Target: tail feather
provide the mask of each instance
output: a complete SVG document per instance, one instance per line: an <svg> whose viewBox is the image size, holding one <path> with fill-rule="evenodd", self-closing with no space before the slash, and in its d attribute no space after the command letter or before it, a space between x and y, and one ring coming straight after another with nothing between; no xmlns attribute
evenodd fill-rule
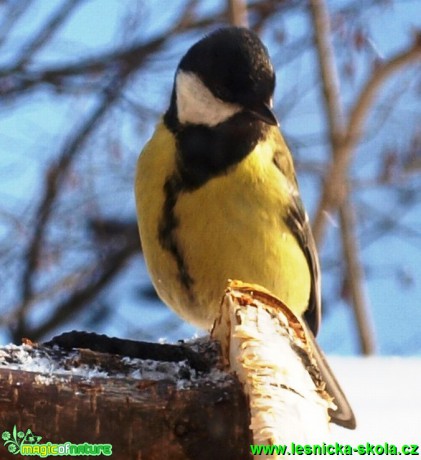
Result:
<svg viewBox="0 0 421 460"><path fill-rule="evenodd" d="M312 351L320 371L322 378L326 385L326 391L334 400L337 409L329 409L329 414L332 422L340 426L350 429L356 429L356 420L352 409L347 399L327 362L326 358L318 345L314 336L307 326L305 326L307 337L309 338Z"/></svg>

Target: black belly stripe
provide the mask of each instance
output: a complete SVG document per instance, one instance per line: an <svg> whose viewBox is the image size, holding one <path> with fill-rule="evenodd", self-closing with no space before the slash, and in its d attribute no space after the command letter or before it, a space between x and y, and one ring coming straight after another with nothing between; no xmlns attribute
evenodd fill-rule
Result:
<svg viewBox="0 0 421 460"><path fill-rule="evenodd" d="M179 280L184 288L188 291L188 295L193 299L193 291L194 279L189 272L187 263L176 237L176 230L180 223L175 213L175 206L181 193L192 193L213 178L227 173L247 156L254 148L259 140L265 137L268 127L262 122L256 121L254 117L246 111L238 113L226 121L214 127L210 127L202 125L181 125L178 121L176 112L175 95L173 94L171 105L164 118L167 128L172 131L176 139L177 148L176 159L176 171L166 179L164 187L165 198L158 233L160 245L171 254L177 264Z"/></svg>
<svg viewBox="0 0 421 460"><path fill-rule="evenodd" d="M191 289L194 283L194 279L190 276L187 265L176 238L175 231L179 224L179 222L175 214L175 206L179 195L183 188L183 184L177 175L171 175L166 181L164 187L165 198L163 207L162 216L159 224L158 231L159 241L163 249L168 250L175 260L177 265L179 280L189 293L190 297L192 295Z"/></svg>

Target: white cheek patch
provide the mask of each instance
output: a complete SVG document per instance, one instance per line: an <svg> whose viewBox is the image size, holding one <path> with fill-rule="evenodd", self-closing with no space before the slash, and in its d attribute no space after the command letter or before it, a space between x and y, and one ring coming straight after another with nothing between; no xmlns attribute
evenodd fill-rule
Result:
<svg viewBox="0 0 421 460"><path fill-rule="evenodd" d="M202 124L208 126L214 126L225 121L232 116L242 110L242 107L236 104L227 103L217 98L207 89L199 78L194 73L190 72L179 71L176 77L176 86L177 104L178 120L182 123Z"/></svg>

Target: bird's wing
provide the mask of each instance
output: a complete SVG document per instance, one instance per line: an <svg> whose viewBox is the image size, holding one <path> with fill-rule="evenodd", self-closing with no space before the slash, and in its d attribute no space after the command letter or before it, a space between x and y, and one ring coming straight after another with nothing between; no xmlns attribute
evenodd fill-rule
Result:
<svg viewBox="0 0 421 460"><path fill-rule="evenodd" d="M321 316L321 293L319 261L316 247L309 221L300 197L292 159L288 148L280 133L276 135L276 144L278 148L274 153L273 162L286 178L290 184L291 190L289 206L285 215L286 223L295 237L305 256L308 264L311 276L311 287L308 307L304 314L304 326L310 341L310 345L313 355L316 360L328 393L333 397L337 409L329 411L332 422L350 429L355 429L356 423L352 409L328 364L314 337L317 333Z"/></svg>
<svg viewBox="0 0 421 460"><path fill-rule="evenodd" d="M292 194L290 205L287 212L287 224L291 230L300 246L307 260L311 277L311 286L308 307L304 314L304 318L315 336L319 327L321 315L321 299L320 270L318 256L308 217L305 211L300 197L297 191Z"/></svg>
<svg viewBox="0 0 421 460"><path fill-rule="evenodd" d="M277 128L275 131L276 140L275 144L280 147L274 151L273 163L279 169L289 182L291 187L291 200L285 216L286 222L297 241L306 258L309 268L311 276L311 287L308 307L304 314L304 318L315 336L319 328L321 313L321 297L320 274L319 262L316 245L313 237L308 217L306 213L300 197L294 169L292 157L286 144L280 132Z"/></svg>

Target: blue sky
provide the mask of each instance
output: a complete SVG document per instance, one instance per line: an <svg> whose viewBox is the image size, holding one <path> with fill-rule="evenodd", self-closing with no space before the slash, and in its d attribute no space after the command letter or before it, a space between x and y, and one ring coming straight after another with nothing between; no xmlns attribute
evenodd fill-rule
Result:
<svg viewBox="0 0 421 460"><path fill-rule="evenodd" d="M56 96L46 91L0 108L0 238L10 238L10 219L17 214L24 215L21 235L12 235L22 242L25 236L25 225L30 225L30 216L39 191L39 178L55 151L50 147L62 145L71 126L81 122L95 100L82 94L73 98ZM421 345L418 330L421 323L421 251L419 238L384 236L374 243L367 243L370 225L363 225L359 234L364 265L370 274L366 286L380 354L421 354ZM38 63L64 63L81 55L88 56L129 40L148 37L175 19L182 0L173 1L171 8L142 8L142 2L90 0L84 3L55 39L54 44L41 53ZM122 109L113 119L119 122L92 148L87 150L83 165L92 171L88 195L75 195L76 200L92 200L99 208L110 210L110 215L134 216L134 203L131 185L137 153L153 131L153 124L133 123ZM296 154L299 163L310 158L319 165L329 156L323 145L310 141L324 123L320 107L320 95L317 85L318 78L312 53L305 53L283 67L278 73L278 85L275 98L283 129ZM411 31L421 26L418 1L404 0L387 3L384 7L368 10L369 20L365 25L370 44L364 53L337 56L342 65L352 58L355 66L355 78L343 82L342 93L345 104L349 104L365 79L371 52L379 59L386 59L407 45L411 39ZM415 91L404 91L413 74L408 71L388 83L367 125L374 129L380 113L388 112L384 130L360 146L353 163L353 176L370 180L378 167L380 145L385 143L392 148L404 147L411 127L420 121L414 116L420 101L413 98ZM135 293L140 284L147 287L148 279L142 262L138 259L127 271L118 284L107 293L111 302L117 306L115 316L98 331L121 336L131 335L130 325L133 317L138 319L153 340L163 337L173 340L190 336L197 331L177 320L170 311L143 302L140 309ZM176 64L183 53L200 35L190 34L150 64L151 73L142 75L141 84L133 84L124 95L131 101L137 100L158 113L165 110ZM357 351L352 315L345 302L336 300L325 316L319 340L328 352L351 354ZM385 213L391 213L405 225L420 229L420 204L402 217L403 208L394 195L383 189L358 188L355 199L357 203L369 204ZM50 2L38 2L29 15L23 17L0 54L0 65L4 64L13 53L24 45L30 34L50 10ZM303 35L309 18L301 11L288 17L286 24L287 38L291 42ZM316 200L314 189L317 178L300 172L299 176L303 198L311 216ZM122 156L115 160L101 158L101 142L107 143L115 134L121 141ZM337 249L334 218L322 251L322 263L327 265ZM140 19L135 32L122 30L118 26L124 10L128 5ZM326 298L333 298L339 287L331 275L324 277L324 294ZM263 35L271 55L276 56L279 50L271 38L278 25L274 23ZM121 174L113 189L103 190L111 170L118 167ZM204 11L220 10L222 1L205 1L200 4ZM33 314L34 320L49 309L45 305ZM351 2L332 1L328 3L332 9ZM169 330L161 328L168 317L174 326ZM411 179L415 191L420 181L419 176ZM6 294L12 287L3 284L2 290ZM356 3L364 7L364 0ZM405 285L405 273L409 281Z"/></svg>

